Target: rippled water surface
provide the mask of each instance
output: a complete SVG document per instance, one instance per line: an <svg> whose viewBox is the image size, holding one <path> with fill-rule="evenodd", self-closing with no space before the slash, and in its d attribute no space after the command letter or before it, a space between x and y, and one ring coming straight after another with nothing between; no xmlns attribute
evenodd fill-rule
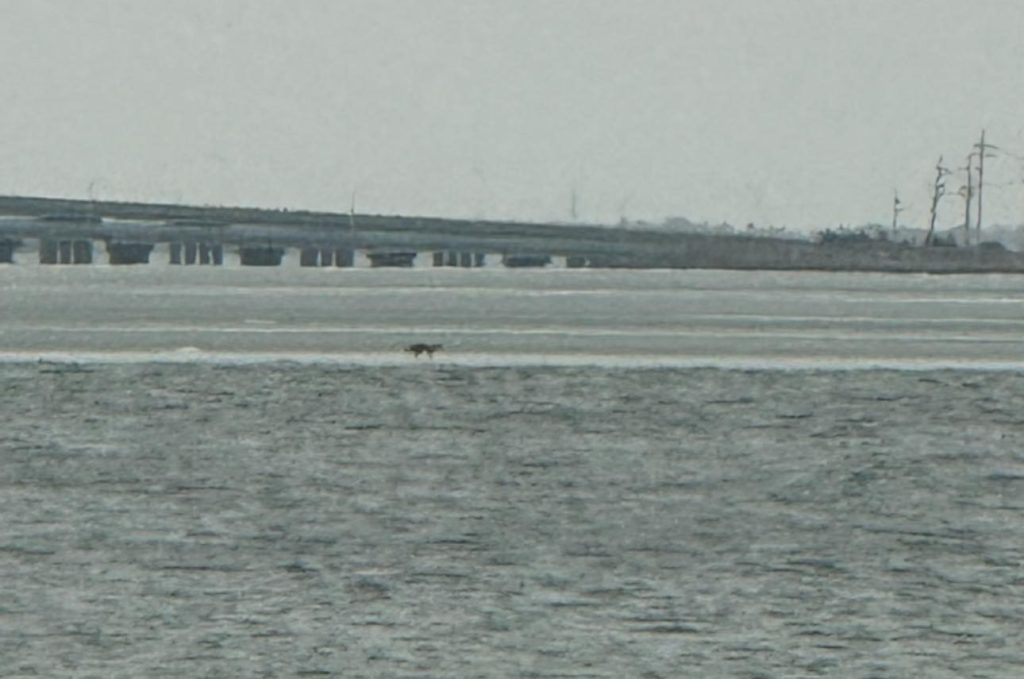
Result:
<svg viewBox="0 0 1024 679"><path fill-rule="evenodd" d="M174 273L148 284L141 273L8 271L0 307L0 411L5 415L0 445L0 674L7 676L149 677L294 676L383 677L1017 677L1024 662L1024 383L1016 332L1020 299L1014 278L811 277L713 272L674 276L569 277L422 279L396 273L361 279L286 274L193 282ZM406 341L440 336L447 347L434 362L400 352ZM470 311L423 290L449 286ZM517 334L516 329L549 327L558 319L562 335Z"/></svg>

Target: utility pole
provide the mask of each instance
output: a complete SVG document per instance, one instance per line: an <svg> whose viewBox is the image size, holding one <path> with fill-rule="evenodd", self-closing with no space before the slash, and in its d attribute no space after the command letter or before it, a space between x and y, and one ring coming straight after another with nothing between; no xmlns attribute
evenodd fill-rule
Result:
<svg viewBox="0 0 1024 679"><path fill-rule="evenodd" d="M633 195L628 195L621 201L619 206L620 220L620 225L624 226L628 224L628 220L626 215L627 207Z"/></svg>
<svg viewBox="0 0 1024 679"><path fill-rule="evenodd" d="M577 220L577 191L575 187L573 187L571 193L571 198L570 213L571 221L575 223Z"/></svg>
<svg viewBox="0 0 1024 679"><path fill-rule="evenodd" d="M88 187L88 194L90 202L90 213L93 217L97 215L96 204L97 203L94 190L97 179L90 180Z"/></svg>
<svg viewBox="0 0 1024 679"><path fill-rule="evenodd" d="M938 202L945 193L945 188L944 177L951 172L942 165L943 158L940 154L936 167L936 176L933 187L933 192L931 205L929 229L926 236L924 244L927 246L932 244L933 237L937 213Z"/></svg>
<svg viewBox="0 0 1024 679"><path fill-rule="evenodd" d="M971 206L973 194L973 175L972 177L974 152L968 154L967 158L968 162L966 169L967 182L965 188L965 215L964 219L965 239L965 245L970 246L970 224Z"/></svg>
<svg viewBox="0 0 1024 679"><path fill-rule="evenodd" d="M344 260L346 266L354 266L354 261L356 246L356 221L355 216L357 188L354 187L351 193L349 215L348 213L349 228L347 252L345 254L343 260L339 261L336 259L342 257L342 252L338 251L335 255L337 265L341 267Z"/></svg>
<svg viewBox="0 0 1024 679"><path fill-rule="evenodd" d="M355 229L355 213L356 191L354 188L351 194L349 217L350 234L354 237Z"/></svg>
<svg viewBox="0 0 1024 679"><path fill-rule="evenodd" d="M892 217L892 237L895 241L898 227L898 215L905 209L901 206L901 202L898 195L898 191L894 190L894 195Z"/></svg>
<svg viewBox="0 0 1024 679"><path fill-rule="evenodd" d="M984 158L993 156L986 153L987 149L998 149L993 145L985 143L985 130L983 129L981 133L980 142L975 145L979 160L979 165L978 172L979 176L978 189L978 203L976 227L976 242L980 244L981 240L982 218L983 181L984 167Z"/></svg>

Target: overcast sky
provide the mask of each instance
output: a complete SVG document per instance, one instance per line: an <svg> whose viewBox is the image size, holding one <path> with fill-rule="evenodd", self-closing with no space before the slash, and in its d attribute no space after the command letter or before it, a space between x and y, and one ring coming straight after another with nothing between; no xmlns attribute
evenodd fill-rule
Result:
<svg viewBox="0 0 1024 679"><path fill-rule="evenodd" d="M359 212L444 215L457 217L569 220L574 190L580 221L659 220L675 214L702 221L812 228L891 219L893 189L899 189L908 224L925 225L934 166L941 153L951 167L961 166L983 127L989 141L1007 150L986 166L986 221L1024 222L1024 1L1018 0L105 0L3 0L0 4L0 193L232 205L347 210L354 191ZM964 202L953 194L945 202L942 227L959 222ZM957 175L949 182L952 194L963 180Z"/></svg>

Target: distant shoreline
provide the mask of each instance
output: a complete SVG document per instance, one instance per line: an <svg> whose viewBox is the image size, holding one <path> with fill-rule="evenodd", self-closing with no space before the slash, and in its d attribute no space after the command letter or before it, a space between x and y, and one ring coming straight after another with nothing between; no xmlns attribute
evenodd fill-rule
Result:
<svg viewBox="0 0 1024 679"><path fill-rule="evenodd" d="M382 252L487 253L513 258L565 257L571 266L583 268L692 269L921 273L1024 273L1024 255L991 243L971 247L917 246L874 239L821 242L739 234L709 234L606 226L453 219L426 217L352 214L231 207L211 207L16 196L0 196L0 244L10 251L25 239L72 239L144 246L166 242L205 242L224 246L280 250L286 248L331 248Z"/></svg>

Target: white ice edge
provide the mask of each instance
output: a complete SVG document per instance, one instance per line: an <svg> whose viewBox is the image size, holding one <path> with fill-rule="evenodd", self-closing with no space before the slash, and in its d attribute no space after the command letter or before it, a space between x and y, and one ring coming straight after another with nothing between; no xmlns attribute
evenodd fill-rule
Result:
<svg viewBox="0 0 1024 679"><path fill-rule="evenodd" d="M481 336L607 337L726 338L721 328L682 327L656 328L563 327L559 326L531 327L499 327L365 326L334 327L309 325L305 326L279 327L272 321L248 320L247 325L239 327L188 325L122 326L70 326L34 324L14 325L0 329L0 335L22 332L42 332L74 335L105 334L163 335L167 333L267 335L408 335ZM729 329L727 339L842 340L853 341L874 340L917 342L998 343L1022 344L1021 336L1012 328L1002 332L977 333L968 335L942 331L892 332L867 329L856 331L829 329L794 330L785 328L751 329ZM1010 323L1024 326L1024 321L995 319L994 323ZM994 322L987 319L976 324ZM784 318L775 320L785 322Z"/></svg>
<svg viewBox="0 0 1024 679"><path fill-rule="evenodd" d="M502 354L443 352L432 359L396 352L351 352L329 353L289 352L223 352L184 348L175 351L144 352L101 352L17 351L0 352L0 363L123 364L178 364L245 365L284 363L307 365L370 367L414 367L445 366L491 368L514 367L579 367L648 369L669 368L712 368L732 370L805 370L820 371L885 370L912 371L947 370L994 371L1024 372L1024 361L991 361L980 359L926 359L821 357L739 357L599 354L510 353Z"/></svg>

